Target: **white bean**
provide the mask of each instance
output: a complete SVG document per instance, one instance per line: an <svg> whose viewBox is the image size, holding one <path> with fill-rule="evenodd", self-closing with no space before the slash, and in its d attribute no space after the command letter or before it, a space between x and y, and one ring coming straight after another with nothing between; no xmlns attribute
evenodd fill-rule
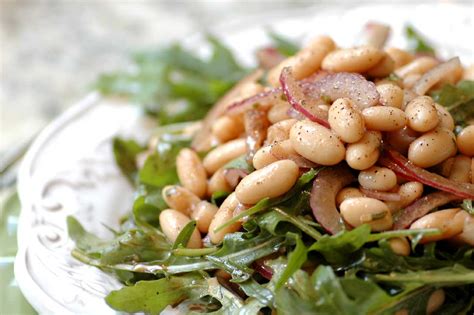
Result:
<svg viewBox="0 0 474 315"><path fill-rule="evenodd" d="M247 148L246 145L245 139L237 139L228 142L219 146L208 153L204 159L203 162L204 167L208 173L208 174L212 174L220 168L232 160L236 158L245 154Z"/></svg>
<svg viewBox="0 0 474 315"><path fill-rule="evenodd" d="M176 185L165 186L162 190L162 196L167 205L171 208L181 212L187 215L191 214L192 208L201 200L194 193L187 189L183 187Z"/></svg>
<svg viewBox="0 0 474 315"><path fill-rule="evenodd" d="M339 206L344 200L357 197L365 197L365 196L360 190L360 189L353 187L345 187L338 192L336 196L336 205Z"/></svg>
<svg viewBox="0 0 474 315"><path fill-rule="evenodd" d="M384 52L376 48L368 46L363 47L340 49L330 53L322 60L322 69L337 72L355 72L362 73L366 72L378 64L384 56Z"/></svg>
<svg viewBox="0 0 474 315"><path fill-rule="evenodd" d="M176 160L177 173L181 184L186 188L192 192L197 196L201 198L205 196L207 189L207 175L203 165L198 155L192 150L187 148L183 148L179 153Z"/></svg>
<svg viewBox="0 0 474 315"><path fill-rule="evenodd" d="M389 106L399 108L401 109L403 104L404 96L403 90L398 86L394 84L387 83L383 84L377 85L377 90L380 96L380 103L385 106Z"/></svg>
<svg viewBox="0 0 474 315"><path fill-rule="evenodd" d="M384 55L380 61L373 67L368 70L366 74L370 77L385 77L391 74L395 68L395 61L388 54L384 53Z"/></svg>
<svg viewBox="0 0 474 315"><path fill-rule="evenodd" d="M383 202L376 199L365 197L356 197L354 198L350 198L343 201L340 206L340 211L341 215L347 223L354 227L364 224L369 224L373 231L382 231L390 229L393 223L391 213L387 206Z"/></svg>
<svg viewBox="0 0 474 315"><path fill-rule="evenodd" d="M290 160L280 160L255 171L242 179L236 188L235 191L237 198L242 204L254 204L266 197L272 198L282 195L292 188L299 176L299 168L296 163Z"/></svg>
<svg viewBox="0 0 474 315"><path fill-rule="evenodd" d="M448 209L432 212L420 218L411 224L410 229L439 229L442 234L435 235L425 236L421 239L420 243L424 243L446 239L450 238L462 232L464 226L464 222L467 213L458 208L454 208L452 209Z"/></svg>
<svg viewBox="0 0 474 315"><path fill-rule="evenodd" d="M402 184L398 190L398 194L400 195L401 199L400 201L387 201L384 203L388 206L392 213L396 212L400 210L409 205L422 196L423 192L423 184L412 181L414 182L409 182Z"/></svg>
<svg viewBox="0 0 474 315"><path fill-rule="evenodd" d="M471 125L466 127L458 134L457 139L457 146L460 152L466 155L471 157L474 156L474 125Z"/></svg>
<svg viewBox="0 0 474 315"><path fill-rule="evenodd" d="M420 134L411 129L406 125L404 128L391 132L386 133L385 141L393 148L397 151L405 155L407 154L410 144L420 136Z"/></svg>
<svg viewBox="0 0 474 315"><path fill-rule="evenodd" d="M446 108L436 103L435 102L435 106L437 110L440 122L439 123L438 127L442 127L450 130L454 130L455 126L454 120L449 112Z"/></svg>
<svg viewBox="0 0 474 315"><path fill-rule="evenodd" d="M394 66L396 69L409 63L415 58L415 56L407 51L396 48L390 48L386 49L386 53L394 60Z"/></svg>
<svg viewBox="0 0 474 315"><path fill-rule="evenodd" d="M295 119L287 119L278 122L270 126L267 130L267 143L271 144L272 143L281 141L289 139L289 134L291 127L298 121Z"/></svg>
<svg viewBox="0 0 474 315"><path fill-rule="evenodd" d="M394 107L382 106L375 106L364 109L361 113L364 117L366 127L371 130L384 131L394 131L403 128L406 124L407 121L405 113L400 109Z"/></svg>
<svg viewBox="0 0 474 315"><path fill-rule="evenodd" d="M239 136L244 130L243 123L240 116L235 116L229 117L231 116L224 115L215 120L211 127L212 133L220 142L226 142L233 139L238 138Z"/></svg>
<svg viewBox="0 0 474 315"><path fill-rule="evenodd" d="M192 212L191 216L197 223L197 227L199 231L203 233L207 233L210 224L218 210L218 207L213 204L206 201L202 201L195 205Z"/></svg>
<svg viewBox="0 0 474 315"><path fill-rule="evenodd" d="M404 237L398 237L396 238L392 238L388 240L388 242L393 252L398 255L403 256L409 256L411 250L410 249L410 245L406 238Z"/></svg>
<svg viewBox="0 0 474 315"><path fill-rule="evenodd" d="M268 82L273 86L279 86L279 79L281 72L284 67L292 67L294 77L298 80L302 79L317 71L321 66L321 62L326 55L335 48L335 44L332 39L326 36L318 36L295 55L284 60L281 63L270 70L267 77Z"/></svg>
<svg viewBox="0 0 474 315"><path fill-rule="evenodd" d="M405 113L408 119L408 124L410 128L416 131L421 132L426 132L434 128L438 125L439 121L438 111L435 106L435 103L431 97L427 96L419 96L408 103L405 109Z"/></svg>
<svg viewBox="0 0 474 315"><path fill-rule="evenodd" d="M462 79L465 80L474 80L474 64L467 67L465 67L463 72Z"/></svg>
<svg viewBox="0 0 474 315"><path fill-rule="evenodd" d="M179 234L186 225L191 221L189 217L182 213L176 210L172 209L166 209L161 212L159 218L160 225L163 232L166 236L171 242L175 242ZM202 242L201 237L197 228L195 228L186 246L188 248L202 248Z"/></svg>
<svg viewBox="0 0 474 315"><path fill-rule="evenodd" d="M459 155L454 158L453 164L450 170L449 179L459 182L468 183L470 183L472 174L470 174L471 170L471 158L463 155Z"/></svg>
<svg viewBox="0 0 474 315"><path fill-rule="evenodd" d="M278 159L272 154L271 153L271 145L267 145L259 149L255 154L252 162L255 169L260 169L274 162L278 161Z"/></svg>
<svg viewBox="0 0 474 315"><path fill-rule="evenodd" d="M404 78L409 75L414 74L421 75L430 70L440 63L439 61L432 57L424 56L425 57L420 57L401 67L396 70L395 73L398 76Z"/></svg>
<svg viewBox="0 0 474 315"><path fill-rule="evenodd" d="M226 169L220 168L213 175L209 180L208 184L208 188L207 195L211 197L213 193L220 192L231 192L232 188L227 181L224 174L225 170Z"/></svg>
<svg viewBox="0 0 474 315"><path fill-rule="evenodd" d="M274 124L280 121L286 120L292 118L288 115L288 111L291 107L292 106L290 104L286 102L282 103L276 104L268 111L267 118L272 124Z"/></svg>
<svg viewBox="0 0 474 315"><path fill-rule="evenodd" d="M338 135L341 140L347 143L353 143L359 141L363 137L365 130L364 119L358 110L354 108L350 99L344 98L340 98L333 103L329 109L328 116L328 121L332 130Z"/></svg>
<svg viewBox="0 0 474 315"><path fill-rule="evenodd" d="M381 140L382 138L380 132L373 131L369 131L365 133L362 139L355 143L348 145L345 158L349 166L354 169L361 170L367 169L375 164L379 157L380 153L379 149L381 145Z"/></svg>
<svg viewBox="0 0 474 315"><path fill-rule="evenodd" d="M221 243L224 238L226 234L235 232L239 230L241 226L241 222L236 222L218 231L215 230L233 218L234 211L239 204L239 202L234 192L227 197L219 208L209 226L209 230L208 234L210 239L213 244Z"/></svg>
<svg viewBox="0 0 474 315"><path fill-rule="evenodd" d="M387 168L383 167L372 166L372 167L366 170L361 171L358 176L358 180L361 186L367 189L371 190L388 191L392 189L396 186L397 182L397 178L395 173L391 170Z"/></svg>
<svg viewBox="0 0 474 315"><path fill-rule="evenodd" d="M294 124L290 131L290 140L292 145L296 152L312 162L324 165L334 165L343 160L345 153L345 148L343 144L334 133L330 130L314 122L303 120Z"/></svg>
<svg viewBox="0 0 474 315"><path fill-rule="evenodd" d="M430 296L427 303L426 310L427 315L430 315L441 307L445 300L445 293L443 289L438 289L433 292Z"/></svg>
<svg viewBox="0 0 474 315"><path fill-rule="evenodd" d="M453 239L453 240L473 246L474 246L474 216L469 214L468 215L466 211L465 216L463 230L461 233L456 235Z"/></svg>
<svg viewBox="0 0 474 315"><path fill-rule="evenodd" d="M408 159L418 166L425 168L433 166L455 155L457 150L455 136L450 130L442 128L438 128L434 130L426 133L418 138L410 144L408 152Z"/></svg>

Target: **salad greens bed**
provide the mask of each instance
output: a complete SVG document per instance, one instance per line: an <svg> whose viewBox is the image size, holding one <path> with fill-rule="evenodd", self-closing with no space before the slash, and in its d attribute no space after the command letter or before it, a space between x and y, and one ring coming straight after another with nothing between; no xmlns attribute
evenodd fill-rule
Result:
<svg viewBox="0 0 474 315"><path fill-rule="evenodd" d="M102 93L126 96L140 104L162 124L175 124L161 129L157 146L139 170L136 165L136 156L146 148L132 140L115 138L113 147L116 163L137 190L131 213L122 219L119 231L111 230L115 236L109 240L100 239L86 231L76 219L68 217L69 234L77 246L71 254L78 259L114 275L126 286L107 295L106 302L118 311L158 314L169 305L178 307L186 313L239 314L270 314L276 310L278 314L392 314L399 310L407 310L409 314L424 314L428 298L437 288L444 288L446 301L436 314L462 314L472 311L474 303L474 249L468 246L457 248L442 242L417 244L423 235L435 234L438 230L406 230L372 233L368 224L330 236L313 220L309 206L309 197L313 179L321 169L312 169L302 175L292 189L282 197L263 200L234 219L246 218L242 231L226 235L222 245L193 249L184 248L196 224L193 220L183 229L174 243L170 243L160 229L158 221L159 213L167 207L161 195L163 186L178 183L174 159L181 148L189 146L191 139L180 132L188 125L183 122L202 118L216 100L248 72L236 62L229 50L214 37L208 37L213 53L209 59L200 59L177 44L155 52L135 55L133 72L111 74L101 77L97 84ZM474 81L463 81L454 86L447 85L433 93L433 97L452 112L459 126L474 115ZM396 255L388 244L388 238L410 235L413 253L407 257ZM293 55L299 46L272 32L273 45L283 55ZM417 51L434 53L433 49L411 28L406 30ZM236 159L228 167L251 168L243 159ZM227 194L219 193L212 196L212 202L219 206ZM472 201L465 201L463 207L472 213ZM227 280L217 269L226 271L232 277Z"/></svg>

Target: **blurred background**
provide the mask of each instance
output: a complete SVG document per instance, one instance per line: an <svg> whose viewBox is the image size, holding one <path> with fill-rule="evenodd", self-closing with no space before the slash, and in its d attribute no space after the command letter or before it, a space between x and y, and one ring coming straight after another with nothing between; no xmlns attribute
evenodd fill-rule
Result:
<svg viewBox="0 0 474 315"><path fill-rule="evenodd" d="M243 24L271 11L300 10L316 10L329 8L345 10L368 3L395 5L401 1L347 1L249 0L215 0L211 1L197 0L182 1L110 0L0 0L0 168L2 172L0 187L10 187L0 190L0 314L27 314L34 313L15 288L15 283L12 273L13 259L16 252L16 215L19 210L19 204L13 191L14 173L7 178L3 176L5 161L21 152L48 122L87 94L98 75L125 67L132 52L153 48L198 32L237 22ZM469 3L474 15L473 1L438 0L415 2L447 3Z"/></svg>

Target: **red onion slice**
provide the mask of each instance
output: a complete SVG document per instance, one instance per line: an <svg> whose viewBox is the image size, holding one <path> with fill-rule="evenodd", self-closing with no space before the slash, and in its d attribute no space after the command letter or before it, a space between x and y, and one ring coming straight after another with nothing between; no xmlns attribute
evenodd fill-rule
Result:
<svg viewBox="0 0 474 315"><path fill-rule="evenodd" d="M283 142L278 142L271 145L270 153L277 159L280 160L287 159L291 160L297 164L301 168L308 168L306 169L318 167L318 164L306 159L297 153L290 147L289 149L284 147L286 141L281 141Z"/></svg>
<svg viewBox="0 0 474 315"><path fill-rule="evenodd" d="M348 98L361 110L378 104L379 100L379 94L374 83L367 80L360 74L352 73L341 72L329 74L318 81L304 84L304 90L306 94L311 94L313 98L327 98L332 102L339 98Z"/></svg>
<svg viewBox="0 0 474 315"><path fill-rule="evenodd" d="M461 65L459 57L455 57L447 61L436 66L424 74L414 85L412 89L416 94L421 95L425 95L426 92L437 83L441 81L445 77L455 73L461 69Z"/></svg>
<svg viewBox="0 0 474 315"><path fill-rule="evenodd" d="M243 87L250 82L255 82L262 76L263 72L261 69L258 69L240 81L217 102L207 114L203 121L202 126L200 130L194 137L191 145L196 151L201 152L208 151L212 147L211 138L211 127L215 120L223 114L227 110L229 103L233 101L240 94Z"/></svg>
<svg viewBox="0 0 474 315"><path fill-rule="evenodd" d="M329 123L323 118L324 116L322 110L318 114L318 108L311 105L316 105L315 101L320 99L311 98L307 98L303 92L302 86L299 85L298 81L295 80L291 72L291 68L287 67L282 70L280 77L280 82L283 89L283 92L287 98L288 102L297 110L307 117L307 118L324 126L327 128L330 128ZM308 106L312 106L312 111L308 110Z"/></svg>
<svg viewBox="0 0 474 315"><path fill-rule="evenodd" d="M285 55L284 57L276 48L272 47L265 47L258 50L257 49L256 55L258 63L260 67L266 70L268 70L279 64L279 63L285 59Z"/></svg>
<svg viewBox="0 0 474 315"><path fill-rule="evenodd" d="M398 201L402 200L400 194L392 192L387 192L374 190L368 189L361 187L359 187L360 191L365 195L368 197L386 201Z"/></svg>
<svg viewBox="0 0 474 315"><path fill-rule="evenodd" d="M459 200L463 199L457 196L447 192L442 191L438 191L427 195L419 199L404 209L399 212L401 213L394 216L394 230L405 229L409 227L414 221L430 212L432 210L438 207L446 204L452 201Z"/></svg>
<svg viewBox="0 0 474 315"><path fill-rule="evenodd" d="M396 173L409 179L417 181L440 190L448 192L464 199L474 199L474 184L456 182L434 173L425 170L413 164L406 158L395 150L385 150L382 157L379 161L382 165L392 169Z"/></svg>
<svg viewBox="0 0 474 315"><path fill-rule="evenodd" d="M224 172L224 177L227 182L231 187L235 188L241 180L243 178L249 174L248 170L233 168L231 169L226 169Z"/></svg>
<svg viewBox="0 0 474 315"><path fill-rule="evenodd" d="M273 269L267 265L266 265L264 260L260 259L258 260L256 260L252 265L252 266L256 272L260 274L263 277L268 280L271 280L273 275Z"/></svg>
<svg viewBox="0 0 474 315"><path fill-rule="evenodd" d="M246 135L247 155L247 160L251 164L253 157L258 149L260 149L266 137L268 125L269 125L265 112L255 109L250 109L244 113L244 123Z"/></svg>
<svg viewBox="0 0 474 315"><path fill-rule="evenodd" d="M390 27L384 24L373 22L368 22L364 27L363 31L364 45L372 46L380 49L384 47L386 41L390 33Z"/></svg>
<svg viewBox="0 0 474 315"><path fill-rule="evenodd" d="M276 102L281 101L282 96L283 96L281 88L275 88L270 90L259 93L255 95L239 101L232 103L228 108L228 114L233 115L237 115L242 113L254 107L255 103L264 106L268 106Z"/></svg>
<svg viewBox="0 0 474 315"><path fill-rule="evenodd" d="M336 207L336 195L342 188L348 185L356 179L346 165L337 165L339 166L325 168L318 173L314 181L310 199L310 205L315 218L330 234L335 234L345 229L345 225L341 216Z"/></svg>

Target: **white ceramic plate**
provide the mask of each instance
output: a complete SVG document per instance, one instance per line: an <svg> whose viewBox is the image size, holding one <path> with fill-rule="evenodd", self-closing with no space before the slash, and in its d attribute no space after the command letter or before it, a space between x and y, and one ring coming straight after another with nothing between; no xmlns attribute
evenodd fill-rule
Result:
<svg viewBox="0 0 474 315"><path fill-rule="evenodd" d="M152 125L146 117L142 116L138 108L115 101L105 100L96 94L91 94L62 115L40 134L25 157L20 170L18 187L22 208L18 232L19 248L15 266L15 275L20 287L28 300L40 314L114 314L113 310L106 305L103 298L111 290L119 288L121 284L99 270L76 261L69 255L73 245L67 236L65 217L73 214L90 230L100 236L107 237L109 233L102 223L112 227L117 226L118 218L129 210L132 200L132 190L115 165L111 149L111 138L117 134L145 141ZM287 12L250 18L246 21L219 28L214 32L231 47L245 63L252 64L253 51L268 42L264 32L268 25L279 32L293 37L307 39L317 34L325 33L333 36L340 46L348 46L355 43L362 25L369 20L382 21L391 25L394 31L390 44L403 47L405 43L402 34L403 27L408 21L424 33L435 43L442 44L440 51L443 56L459 55L466 64L474 60L473 43L467 39L473 31L472 8L445 4L434 6L373 6L342 10L338 8L291 13ZM196 35L183 41L188 46L206 51L200 36Z"/></svg>

